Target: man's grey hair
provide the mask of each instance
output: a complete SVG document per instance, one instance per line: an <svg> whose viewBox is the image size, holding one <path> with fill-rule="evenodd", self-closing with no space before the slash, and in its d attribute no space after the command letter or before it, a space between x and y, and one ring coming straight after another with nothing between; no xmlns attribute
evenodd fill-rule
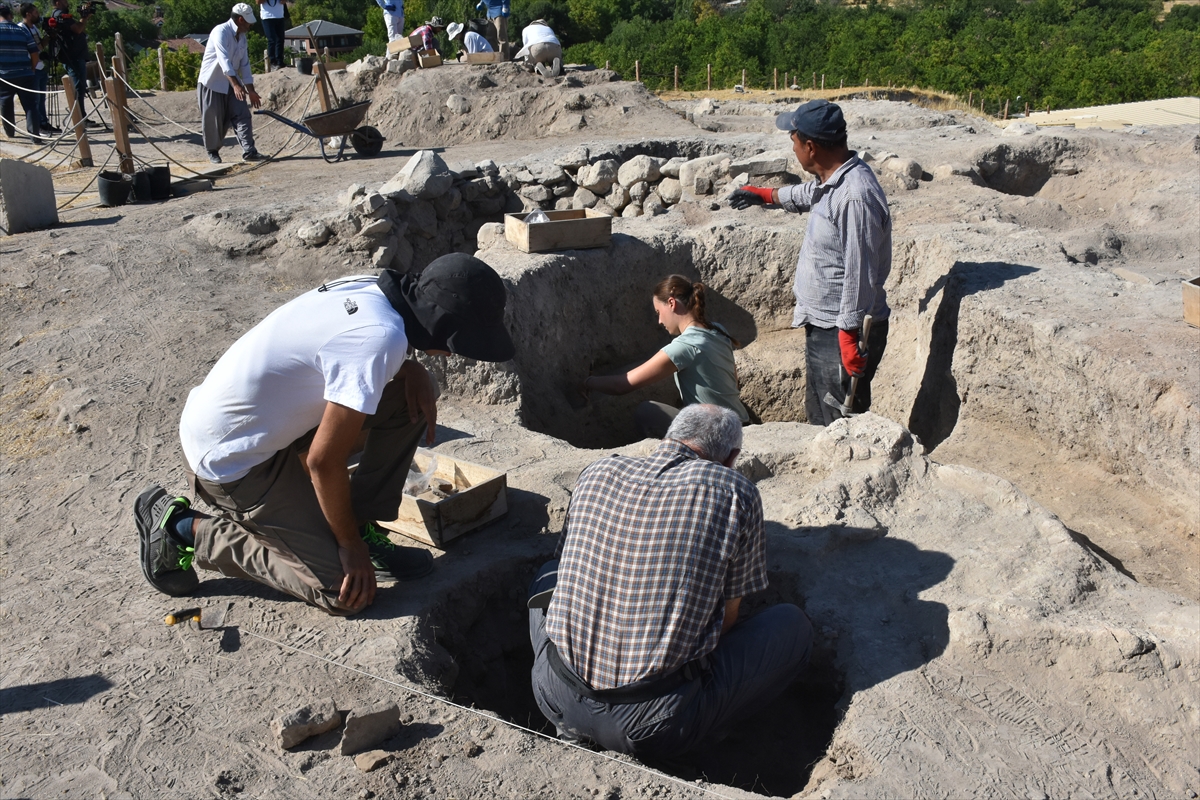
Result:
<svg viewBox="0 0 1200 800"><path fill-rule="evenodd" d="M665 438L681 441L710 459L722 464L733 450L741 448L743 440L742 424L736 413L730 409L710 404L693 404L682 409L669 427Z"/></svg>

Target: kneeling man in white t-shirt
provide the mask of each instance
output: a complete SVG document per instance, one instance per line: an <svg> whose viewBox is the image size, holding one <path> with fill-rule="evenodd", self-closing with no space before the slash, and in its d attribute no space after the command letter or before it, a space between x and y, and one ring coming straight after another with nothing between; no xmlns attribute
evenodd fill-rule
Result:
<svg viewBox="0 0 1200 800"><path fill-rule="evenodd" d="M419 577L432 570L432 556L425 549L396 546L371 523L396 519L410 462L421 439L434 443L437 388L422 364L410 357L416 349L436 356L453 353L477 360L498 362L512 359L515 349L503 321L506 293L502 279L484 262L464 254L450 254L431 263L419 276L386 271L379 277L353 277L327 283L278 308L233 344L188 398L179 426L192 491L220 513L211 516L191 510L189 501L152 485L136 499L135 510L143 574L155 589L175 597L192 593L199 585L194 567L261 582L336 615L356 613L374 601L377 569L404 580ZM347 461L361 447L361 457L353 476L348 475Z"/></svg>

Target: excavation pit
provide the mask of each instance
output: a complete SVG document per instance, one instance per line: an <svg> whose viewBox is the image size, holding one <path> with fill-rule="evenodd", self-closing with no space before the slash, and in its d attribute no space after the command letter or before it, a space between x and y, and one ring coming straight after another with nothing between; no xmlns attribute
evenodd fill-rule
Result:
<svg viewBox="0 0 1200 800"><path fill-rule="evenodd" d="M833 665L833 650L818 641L808 668L767 708L736 724L721 741L715 741L667 762L648 762L649 766L689 782L698 779L771 796L789 796L803 789L815 764L825 756L841 713L836 706L843 695L843 678ZM451 654L459 669L450 696L455 702L487 710L521 726L553 737L557 732L536 705L530 682L533 659L525 600L525 591L541 560L499 565L448 597L439 614L437 641ZM789 600L781 591L795 582L791 575L771 574L772 586L764 597L750 598L746 608L760 610L768 604Z"/></svg>

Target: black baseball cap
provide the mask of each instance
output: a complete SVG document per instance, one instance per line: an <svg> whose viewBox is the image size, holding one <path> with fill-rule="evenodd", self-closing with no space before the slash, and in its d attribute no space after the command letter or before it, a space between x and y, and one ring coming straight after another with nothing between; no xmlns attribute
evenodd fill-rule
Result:
<svg viewBox="0 0 1200 800"><path fill-rule="evenodd" d="M776 125L778 129L790 132L798 132L807 138L828 142L836 142L846 134L847 129L842 110L838 105L822 99L816 99L800 105L795 111L785 113L777 116Z"/></svg>
<svg viewBox="0 0 1200 800"><path fill-rule="evenodd" d="M12 10L9 4L5 3L0 3L0 16L8 17L12 15Z"/></svg>
<svg viewBox="0 0 1200 800"><path fill-rule="evenodd" d="M398 308L406 320L406 331L413 346L422 350L446 350L473 360L500 362L511 360L515 354L515 346L503 322L507 293L503 280L493 269L481 260L462 253L451 253L432 262L417 276L386 271L380 276L379 285L395 307L400 293L414 320ZM408 322L416 322L422 330L409 329Z"/></svg>

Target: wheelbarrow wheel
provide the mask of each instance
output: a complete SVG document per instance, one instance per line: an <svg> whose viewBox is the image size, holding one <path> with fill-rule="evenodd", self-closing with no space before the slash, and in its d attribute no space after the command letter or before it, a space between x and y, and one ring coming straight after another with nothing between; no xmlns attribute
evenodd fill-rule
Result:
<svg viewBox="0 0 1200 800"><path fill-rule="evenodd" d="M367 158L378 154L382 149L384 138L376 128L369 126L361 126L353 131L351 135L351 143L356 153Z"/></svg>

